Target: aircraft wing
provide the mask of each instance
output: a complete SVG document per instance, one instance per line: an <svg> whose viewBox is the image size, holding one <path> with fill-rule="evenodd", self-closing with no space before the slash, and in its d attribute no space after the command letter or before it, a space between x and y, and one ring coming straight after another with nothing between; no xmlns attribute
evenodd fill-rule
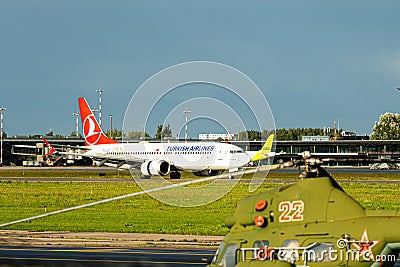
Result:
<svg viewBox="0 0 400 267"><path fill-rule="evenodd" d="M131 159L127 159L123 156L110 156L112 155L107 156L92 154L88 155L87 153L79 153L69 152L59 151L61 152L56 152L61 155L74 156L88 157L90 158L97 163L98 166L108 166L120 169L129 169L131 168L140 169L140 165L145 161L142 159L136 159L138 160Z"/></svg>
<svg viewBox="0 0 400 267"><path fill-rule="evenodd" d="M42 138L44 142L49 149L49 153L48 153L43 156L48 156L54 154L70 156L84 157L88 157L92 159L97 162L99 166L109 166L117 168L122 168L124 165L124 169L133 168L140 169L140 165L145 161L141 159L133 160L129 160L127 161L125 157L116 155L115 156L109 155L106 156L102 155L91 154L87 154L87 151L91 150L91 148L86 146L57 146L64 149L69 148L73 149L86 150L82 153L76 152L60 151L55 149L53 145L50 145L48 141L43 137Z"/></svg>

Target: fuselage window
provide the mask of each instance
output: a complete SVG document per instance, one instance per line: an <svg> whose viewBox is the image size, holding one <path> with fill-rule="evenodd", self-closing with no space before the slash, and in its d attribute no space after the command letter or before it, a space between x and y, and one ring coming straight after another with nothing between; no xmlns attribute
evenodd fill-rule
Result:
<svg viewBox="0 0 400 267"><path fill-rule="evenodd" d="M290 262L299 260L298 259L298 253L297 249L299 246L299 241L297 240L285 240L282 246L288 248L281 251L283 252L280 252L281 257L286 261Z"/></svg>
<svg viewBox="0 0 400 267"><path fill-rule="evenodd" d="M251 255L251 258L266 260L267 259L271 256L271 252L268 251L269 241L267 240L258 240L253 243L253 248L258 249L260 250L255 250L253 251L253 255Z"/></svg>
<svg viewBox="0 0 400 267"><path fill-rule="evenodd" d="M269 241L267 240L258 240L254 242L253 247L256 248L261 248L268 247L269 245Z"/></svg>
<svg viewBox="0 0 400 267"><path fill-rule="evenodd" d="M332 256L332 252L334 249L334 245L331 243L316 243L316 244L306 251L303 253L306 253L307 261L312 262L329 262L335 259L330 256L331 254Z"/></svg>

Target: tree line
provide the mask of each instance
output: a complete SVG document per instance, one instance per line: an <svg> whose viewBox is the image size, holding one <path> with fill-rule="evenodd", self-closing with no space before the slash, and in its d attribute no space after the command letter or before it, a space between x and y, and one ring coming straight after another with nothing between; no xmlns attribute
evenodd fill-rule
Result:
<svg viewBox="0 0 400 267"><path fill-rule="evenodd" d="M372 132L371 137L372 140L400 140L400 114L387 112L379 116L379 121L375 122ZM327 135L333 139L340 139L339 133L341 130L336 131L336 137L334 131L327 132L320 128L291 128L287 129L283 128L275 130L275 140L282 141L297 141L301 140L303 136L322 136ZM110 132L109 130L104 133L111 138L127 138L135 140L148 139L152 138L148 132L143 131L133 130L125 134L122 130L114 129ZM265 140L272 131L263 130L263 131L248 130L239 133L239 136L235 136L237 140ZM172 138L172 131L169 123L167 126L159 125L152 139L159 140L165 138ZM65 138L67 137L60 134L54 134L51 129L45 136L48 137L61 138ZM68 136L68 138L74 137L83 138L80 132L77 137L75 131ZM41 135L29 135L28 138L40 138ZM7 138L6 132L3 132L3 138Z"/></svg>

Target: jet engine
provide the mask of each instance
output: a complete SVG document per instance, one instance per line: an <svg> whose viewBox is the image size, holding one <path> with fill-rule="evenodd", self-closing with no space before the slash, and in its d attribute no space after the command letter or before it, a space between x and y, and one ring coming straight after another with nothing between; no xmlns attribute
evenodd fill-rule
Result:
<svg viewBox="0 0 400 267"><path fill-rule="evenodd" d="M154 160L152 161L147 161L141 164L141 173L146 176L156 175L159 176L164 176L170 173L170 165L167 161L161 160Z"/></svg>
<svg viewBox="0 0 400 267"><path fill-rule="evenodd" d="M209 170L207 169L205 170L193 172L194 175L199 176L213 176L218 175L220 171L218 170Z"/></svg>

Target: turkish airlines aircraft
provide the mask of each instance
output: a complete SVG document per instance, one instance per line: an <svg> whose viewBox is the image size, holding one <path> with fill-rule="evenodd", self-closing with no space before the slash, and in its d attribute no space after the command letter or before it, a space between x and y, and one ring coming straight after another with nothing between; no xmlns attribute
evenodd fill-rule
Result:
<svg viewBox="0 0 400 267"><path fill-rule="evenodd" d="M215 142L187 142L153 143L144 142L136 143L121 143L106 136L98 124L96 119L84 98L78 98L79 105L86 148L89 151L78 155L90 157L100 165L105 165L120 168L136 168L140 170L142 178L149 178L153 175L160 176L165 176L169 174L171 179L180 179L180 171L190 171L199 176L207 176L216 175L224 170L235 171L239 168L248 165L252 158L239 147L231 144Z"/></svg>

